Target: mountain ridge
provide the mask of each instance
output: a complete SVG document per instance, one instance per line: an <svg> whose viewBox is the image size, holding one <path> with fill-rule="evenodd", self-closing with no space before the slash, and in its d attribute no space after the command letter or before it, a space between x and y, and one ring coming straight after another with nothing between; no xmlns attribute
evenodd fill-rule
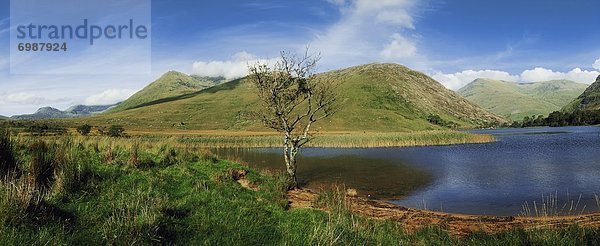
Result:
<svg viewBox="0 0 600 246"><path fill-rule="evenodd" d="M109 110L108 112L118 112L139 107L160 103L169 98L197 92L221 83L226 80L222 77L210 77L193 75L189 75L175 71L168 71L156 80L152 82L117 106Z"/></svg>
<svg viewBox="0 0 600 246"><path fill-rule="evenodd" d="M506 122L502 117L490 113L460 96L426 75L397 64L383 63L369 64L317 74L337 81L342 107L334 116L318 124L315 129L329 131L409 131L439 129L444 128L427 121L427 117L433 114L438 115L446 122L452 122L461 128L468 128ZM94 125L109 124L117 124L129 127L160 129L172 128L183 123L186 129L213 130L241 130L258 131L266 130L259 121L251 117L260 102L252 85L245 77L196 92L172 98L164 102L121 111L110 111L104 114L84 119Z"/></svg>
<svg viewBox="0 0 600 246"><path fill-rule="evenodd" d="M39 108L34 114L29 114L17 115L10 117L10 119L19 120L30 120L53 119L57 119L72 118L86 116L101 113L117 105L118 104L106 105L92 105L88 106L84 105L78 105L72 106L67 109L63 111L52 107L45 107Z"/></svg>
<svg viewBox="0 0 600 246"><path fill-rule="evenodd" d="M567 80L555 80L526 83L520 83L498 80L480 78L473 81L457 91L461 95L469 100L490 111L513 120L521 120L524 116L541 115L547 115L552 112L559 110L584 91L587 85Z"/></svg>

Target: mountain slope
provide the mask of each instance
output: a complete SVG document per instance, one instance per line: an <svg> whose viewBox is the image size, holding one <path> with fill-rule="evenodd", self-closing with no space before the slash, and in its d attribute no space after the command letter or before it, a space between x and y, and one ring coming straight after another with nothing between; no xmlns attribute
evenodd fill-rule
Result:
<svg viewBox="0 0 600 246"><path fill-rule="evenodd" d="M599 75L595 82L588 87L583 93L570 103L562 109L564 111L571 112L577 110L600 110L600 77Z"/></svg>
<svg viewBox="0 0 600 246"><path fill-rule="evenodd" d="M559 110L584 91L587 85L565 80L559 80L530 83L520 83L486 79L477 79L459 90L458 93L466 98L491 112L501 115L513 120L522 120L524 116L541 115L546 115L554 111Z"/></svg>
<svg viewBox="0 0 600 246"><path fill-rule="evenodd" d="M213 86L224 81L224 78L215 78L207 77L191 76L175 71L169 71L163 75L158 79L136 93L116 107L108 111L111 112L117 112L147 105L159 103L171 97L174 97L199 91Z"/></svg>
<svg viewBox="0 0 600 246"><path fill-rule="evenodd" d="M58 119L79 117L84 116L101 113L110 108L118 104L113 105L91 105L93 106L79 105L73 106L64 111L51 107L44 107L37 110L34 114L16 115L11 117L12 119L21 120L30 120L53 119Z"/></svg>
<svg viewBox="0 0 600 246"><path fill-rule="evenodd" d="M10 119L8 117L0 115L0 120L5 120Z"/></svg>
<svg viewBox="0 0 600 246"><path fill-rule="evenodd" d="M334 116L316 125L316 129L327 131L376 131L380 132L425 130L442 128L428 122L427 117L431 114L436 114L446 121L452 121L460 127L467 128L487 124L491 122L506 122L503 118L488 112L463 98L456 93L447 89L441 84L425 75L396 64L370 64L321 74L337 81L341 108ZM178 125L183 125L187 129L212 130L267 130L251 114L260 107L255 88L246 79L239 79L165 102L124 111L103 114L91 118L79 119L77 123L87 122L95 125L118 124L129 128L146 129L176 129Z"/></svg>

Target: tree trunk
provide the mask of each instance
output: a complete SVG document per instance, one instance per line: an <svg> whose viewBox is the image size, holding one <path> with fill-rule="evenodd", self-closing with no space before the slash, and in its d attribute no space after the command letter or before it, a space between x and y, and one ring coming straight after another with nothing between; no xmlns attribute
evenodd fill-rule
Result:
<svg viewBox="0 0 600 246"><path fill-rule="evenodd" d="M289 161L290 162L286 164L287 167L287 171L290 179L290 184L289 188L292 189L298 188L298 185L296 173L296 162L295 157L291 157Z"/></svg>
<svg viewBox="0 0 600 246"><path fill-rule="evenodd" d="M290 184L289 185L288 189L294 189L298 187L298 185L296 173L297 168L296 165L296 155L298 152L298 147L293 145L290 146L290 140L286 135L284 146L284 156L285 162Z"/></svg>

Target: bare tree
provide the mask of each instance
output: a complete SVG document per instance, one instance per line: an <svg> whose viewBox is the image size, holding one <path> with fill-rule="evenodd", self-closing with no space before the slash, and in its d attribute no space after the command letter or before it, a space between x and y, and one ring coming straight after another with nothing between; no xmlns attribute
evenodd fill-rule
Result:
<svg viewBox="0 0 600 246"><path fill-rule="evenodd" d="M310 127L316 122L332 115L336 109L336 96L334 92L333 81L323 76L315 76L316 64L320 59L320 55L308 55L308 49L302 57L286 52L281 52L281 56L278 62L272 66L262 63L258 63L249 67L250 79L258 89L258 94L265 109L259 114L265 126L281 132L284 137L283 146L284 158L290 181L289 189L298 188L296 173L297 167L296 158L300 149L314 137Z"/></svg>

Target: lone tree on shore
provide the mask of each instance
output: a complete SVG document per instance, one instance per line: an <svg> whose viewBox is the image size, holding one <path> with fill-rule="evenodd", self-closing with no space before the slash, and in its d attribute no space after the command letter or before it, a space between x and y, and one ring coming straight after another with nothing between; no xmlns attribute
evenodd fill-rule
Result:
<svg viewBox="0 0 600 246"><path fill-rule="evenodd" d="M336 110L336 96L333 85L333 81L323 76L315 77L316 64L320 59L320 55L310 55L307 50L301 58L293 53L281 52L280 60L271 66L260 62L249 66L249 78L256 87L264 108L260 113L260 117L265 125L283 134L283 150L285 163L290 182L288 188L293 189L298 187L296 173L297 167L296 158L300 149L314 137L310 127L316 122L332 115Z"/></svg>

